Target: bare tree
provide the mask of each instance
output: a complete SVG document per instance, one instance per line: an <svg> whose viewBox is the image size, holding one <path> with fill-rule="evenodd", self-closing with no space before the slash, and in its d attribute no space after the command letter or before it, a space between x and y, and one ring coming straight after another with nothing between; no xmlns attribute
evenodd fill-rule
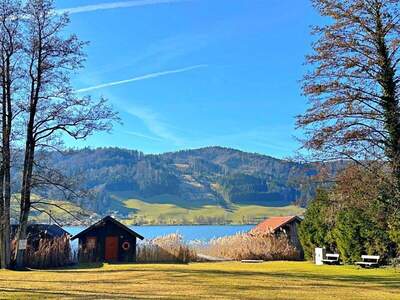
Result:
<svg viewBox="0 0 400 300"><path fill-rule="evenodd" d="M26 232L28 219L31 208L31 194L35 169L35 152L39 149L56 146L66 134L76 139L84 139L96 131L108 131L111 127L111 122L117 119L116 115L107 104L105 99L95 101L88 97L78 97L74 94L69 78L74 71L82 67L84 56L82 49L85 44L74 35L66 36L63 30L69 22L68 15L55 15L52 0L28 0L24 10L24 19L26 28L25 45L25 51L28 66L25 79L27 90L28 100L26 104L25 150L22 174L21 196L19 226L17 234L17 240L26 239ZM16 261L18 267L22 267L24 251L18 248L19 244L17 242Z"/></svg>
<svg viewBox="0 0 400 300"><path fill-rule="evenodd" d="M21 4L19 1L7 0L1 0L0 4L0 72L1 118L1 135L2 139L1 150L0 183L0 256L1 257L0 264L1 268L8 268L10 265L10 213L11 189L11 149L12 125L16 106L17 82L19 79L19 64L21 57L21 46L20 39L21 35L20 28L20 19Z"/></svg>
<svg viewBox="0 0 400 300"><path fill-rule="evenodd" d="M370 160L389 163L393 174L397 180L397 185L400 186L400 114L399 99L400 27L399 0L313 0L313 4L322 16L327 17L327 25L314 28L314 33L318 38L313 47L315 52L306 58L311 70L304 78L303 92L309 99L309 108L305 113L297 118L297 124L305 133L304 147L325 160L342 159L350 159L368 168Z"/></svg>

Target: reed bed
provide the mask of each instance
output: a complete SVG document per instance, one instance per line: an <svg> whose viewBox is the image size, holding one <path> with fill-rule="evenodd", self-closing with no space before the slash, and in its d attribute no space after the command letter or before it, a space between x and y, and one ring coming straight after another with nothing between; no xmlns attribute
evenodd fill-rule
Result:
<svg viewBox="0 0 400 300"><path fill-rule="evenodd" d="M159 237L153 239L142 242L137 245L137 255L136 253L137 262L144 263L187 263L196 260L197 256L194 250L185 243L182 236L178 234L171 234Z"/></svg>
<svg viewBox="0 0 400 300"><path fill-rule="evenodd" d="M197 252L208 256L233 260L262 260L266 261L281 260L300 260L300 255L297 249L291 245L286 235L282 234L278 236L268 233L237 233L239 234L214 239L206 243L197 242L194 246Z"/></svg>
<svg viewBox="0 0 400 300"><path fill-rule="evenodd" d="M24 265L31 268L44 269L48 268L61 267L68 265L72 263L72 256L69 238L66 235L61 237L50 239L44 239L42 238L28 244L25 254L25 260ZM13 253L16 245L15 239L12 244L13 248Z"/></svg>

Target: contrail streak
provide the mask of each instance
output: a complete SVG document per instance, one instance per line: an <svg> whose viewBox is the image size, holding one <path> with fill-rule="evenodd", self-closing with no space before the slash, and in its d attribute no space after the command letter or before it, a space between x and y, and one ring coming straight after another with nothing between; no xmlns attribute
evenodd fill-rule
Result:
<svg viewBox="0 0 400 300"><path fill-rule="evenodd" d="M121 8L125 8L139 6L144 6L160 4L169 4L190 1L188 0L132 0L130 1L122 1L116 2L102 3L90 5L81 6L69 8L55 10L55 12L59 14L66 13L72 14L105 10Z"/></svg>
<svg viewBox="0 0 400 300"><path fill-rule="evenodd" d="M194 65L196 66L192 66L184 68L159 72L147 74L129 79L118 81L101 84L94 86L89 87L76 90L75 89L75 93L81 93L95 90L113 86L120 85L137 81L145 80L159 77L171 74L173 74L185 72L196 69L201 68L207 67L209 65Z"/></svg>

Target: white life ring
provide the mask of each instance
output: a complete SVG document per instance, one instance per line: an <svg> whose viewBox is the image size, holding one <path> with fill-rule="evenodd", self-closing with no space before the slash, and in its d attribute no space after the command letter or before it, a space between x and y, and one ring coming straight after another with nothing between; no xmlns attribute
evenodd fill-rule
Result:
<svg viewBox="0 0 400 300"><path fill-rule="evenodd" d="M122 243L122 248L124 251L128 251L129 250L131 246L129 242L127 241L126 241Z"/></svg>

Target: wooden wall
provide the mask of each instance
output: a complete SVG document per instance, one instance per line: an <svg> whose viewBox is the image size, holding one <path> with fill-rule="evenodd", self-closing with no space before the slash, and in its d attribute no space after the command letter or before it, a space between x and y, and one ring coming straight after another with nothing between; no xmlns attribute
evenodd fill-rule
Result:
<svg viewBox="0 0 400 300"><path fill-rule="evenodd" d="M126 231L114 224L110 222L106 222L104 226L100 226L91 230L84 235L79 238L79 250L78 254L80 262L98 262L105 261L105 241L107 236L114 236L118 237L118 258L116 262L136 262L136 238L134 237ZM121 245L125 242L130 242L130 247L128 250L124 250ZM94 237L96 240L95 247L91 248L90 241Z"/></svg>

